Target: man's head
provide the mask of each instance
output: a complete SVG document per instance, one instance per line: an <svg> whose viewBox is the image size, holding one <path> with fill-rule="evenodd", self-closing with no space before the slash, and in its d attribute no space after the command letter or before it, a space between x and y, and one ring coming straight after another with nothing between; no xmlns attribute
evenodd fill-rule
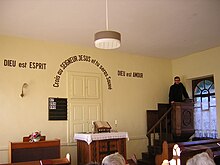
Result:
<svg viewBox="0 0 220 165"><path fill-rule="evenodd" d="M179 76L175 76L174 78L174 82L175 84L179 84L180 82L180 77Z"/></svg>
<svg viewBox="0 0 220 165"><path fill-rule="evenodd" d="M118 153L114 153L116 154L112 154L105 157L102 161L102 165L125 165L126 163L124 157Z"/></svg>
<svg viewBox="0 0 220 165"><path fill-rule="evenodd" d="M213 159L209 156L207 152L202 152L202 153L195 155L186 162L186 165L215 165L215 163Z"/></svg>

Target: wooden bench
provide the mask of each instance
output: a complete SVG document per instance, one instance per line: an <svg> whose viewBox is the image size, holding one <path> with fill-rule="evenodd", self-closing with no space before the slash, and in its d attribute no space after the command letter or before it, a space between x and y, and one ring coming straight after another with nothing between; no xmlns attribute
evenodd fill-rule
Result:
<svg viewBox="0 0 220 165"><path fill-rule="evenodd" d="M34 142L9 142L9 162L11 163L24 162L40 160L51 159L60 159L60 140L58 139L54 140L53 140Z"/></svg>
<svg viewBox="0 0 220 165"><path fill-rule="evenodd" d="M170 143L168 144L165 140L163 143L163 147L162 145L163 150L161 155L156 155L155 159L156 165L160 165L163 161L164 159L171 160L173 156L173 148L174 144L178 144L179 147L181 151L180 157L181 165L185 165L188 159L199 153L204 152L208 149L211 149L213 153L215 163L220 162L220 147L218 143L220 143L220 139L210 139L212 140L208 140L192 141L188 142Z"/></svg>
<svg viewBox="0 0 220 165"><path fill-rule="evenodd" d="M52 159L40 160L36 161L20 162L14 163L0 164L1 165L70 165L71 163L70 159L66 158L62 158L58 159Z"/></svg>

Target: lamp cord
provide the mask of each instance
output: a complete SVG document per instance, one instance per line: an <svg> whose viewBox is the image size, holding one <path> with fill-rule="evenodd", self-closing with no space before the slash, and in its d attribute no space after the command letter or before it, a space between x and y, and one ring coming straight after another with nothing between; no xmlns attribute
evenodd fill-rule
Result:
<svg viewBox="0 0 220 165"><path fill-rule="evenodd" d="M109 28L108 25L109 27L108 22L108 1L106 0L106 28L107 32Z"/></svg>

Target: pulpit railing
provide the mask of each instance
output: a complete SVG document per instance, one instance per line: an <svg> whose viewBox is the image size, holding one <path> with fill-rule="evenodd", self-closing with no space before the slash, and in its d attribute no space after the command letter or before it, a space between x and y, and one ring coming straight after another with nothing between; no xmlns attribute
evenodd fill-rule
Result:
<svg viewBox="0 0 220 165"><path fill-rule="evenodd" d="M168 120L168 114L170 114L172 109L172 107L170 107L161 117L152 127L152 128L149 129L146 135L148 139L149 143L149 146L153 146L152 145L155 141L156 139L159 140L159 143L162 144L164 138L167 139L169 135L170 131L170 127L168 127L171 125L169 120L171 119ZM168 124L169 121L169 125ZM159 128L159 132L158 130ZM152 136L153 134L153 138Z"/></svg>

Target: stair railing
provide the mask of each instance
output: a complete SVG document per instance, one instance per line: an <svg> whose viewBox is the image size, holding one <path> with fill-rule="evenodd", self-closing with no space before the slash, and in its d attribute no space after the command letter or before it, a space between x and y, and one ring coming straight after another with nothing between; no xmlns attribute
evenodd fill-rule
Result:
<svg viewBox="0 0 220 165"><path fill-rule="evenodd" d="M152 146L151 140L153 140L153 143L156 139L156 129L159 125L159 139L158 139L161 145L162 143L162 133L165 133L166 139L168 136L168 115L171 111L172 109L172 105L162 116L152 127L151 130L150 128L146 135L148 137L149 145L150 146ZM162 126L162 123L165 119L165 125L166 126ZM162 128L163 128L165 127L165 132L162 132ZM153 132L153 139L151 139L151 135Z"/></svg>

